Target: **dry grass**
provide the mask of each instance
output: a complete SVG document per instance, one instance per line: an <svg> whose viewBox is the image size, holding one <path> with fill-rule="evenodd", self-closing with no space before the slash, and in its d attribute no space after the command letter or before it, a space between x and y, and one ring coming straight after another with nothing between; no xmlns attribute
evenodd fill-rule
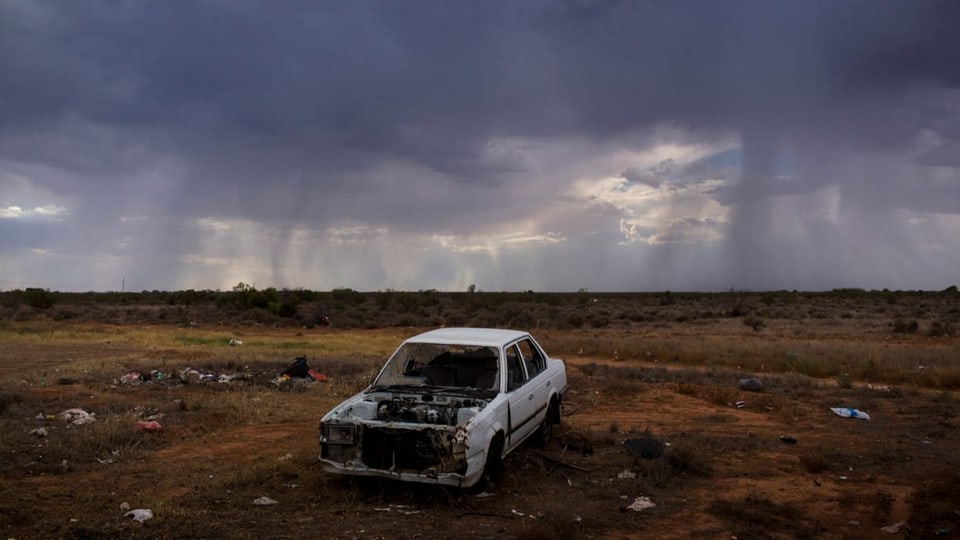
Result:
<svg viewBox="0 0 960 540"><path fill-rule="evenodd" d="M731 523L738 538L772 538L787 534L796 538L813 538L825 532L823 526L814 518L803 515L798 509L788 504L778 504L765 495L747 495L742 499L728 500L716 499L710 507L710 512L724 521Z"/></svg>
<svg viewBox="0 0 960 540"><path fill-rule="evenodd" d="M895 295L893 304L856 296L746 295L734 304L732 295L463 295L459 297L416 293L381 297L340 294L336 299L356 330L258 326L246 318L216 324L199 316L199 325L130 326L92 321L71 325L18 306L18 321L0 320L0 431L0 520L15 537L237 537L332 535L342 537L450 537L453 523L460 537L580 538L678 534L747 538L819 536L866 536L910 512L911 534L927 537L946 527L955 530L957 433L960 344L955 336L929 335L934 321L951 320L950 309L935 296ZM541 451L564 465L522 448L508 457L505 470L485 499L460 491L382 481L349 481L322 474L316 464L316 420L333 404L364 386L396 344L419 328L365 329L402 306L410 323L423 327L455 320L504 326L530 319L538 339L552 354L567 358L571 393L559 439ZM230 383L121 385L113 382L128 371L176 373L185 368L244 376ZM272 381L298 355L329 377L328 382L278 387ZM660 459L633 460L622 441L643 432L669 443ZM48 417L73 406L96 413L96 423L70 427ZM120 501L154 509L156 518L142 525L122 517ZM869 410L876 420L863 422L837 418L828 409L839 404ZM132 319L147 315L145 306L89 310ZM653 497L658 507L641 513L624 510L640 494ZM70 522L45 509L60 505L95 518ZM136 420L159 416L164 430L150 434L135 429ZM744 392L736 383L743 377L759 377L764 391ZM894 332L894 319L919 321L916 332ZM251 502L264 495L279 501L277 506L256 507ZM46 439L28 434L31 428L48 427ZM785 445L778 436L795 435L796 445ZM864 522L861 529L850 529L851 518ZM243 346L229 347L231 337L244 341ZM335 327L342 314L330 308ZM745 325L747 314L763 324ZM637 477L617 477L625 469Z"/></svg>

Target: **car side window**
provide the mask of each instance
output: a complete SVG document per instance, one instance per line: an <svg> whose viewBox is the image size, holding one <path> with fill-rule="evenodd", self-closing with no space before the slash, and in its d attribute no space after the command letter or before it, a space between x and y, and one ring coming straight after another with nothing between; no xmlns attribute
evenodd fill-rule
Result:
<svg viewBox="0 0 960 540"><path fill-rule="evenodd" d="M516 344L505 348L507 371L507 392L511 391L523 385L528 379L522 363L522 355Z"/></svg>
<svg viewBox="0 0 960 540"><path fill-rule="evenodd" d="M524 339L517 343L517 346L521 352L523 361L530 378L534 377L538 374L546 369L546 364L545 359L537 346L529 339Z"/></svg>

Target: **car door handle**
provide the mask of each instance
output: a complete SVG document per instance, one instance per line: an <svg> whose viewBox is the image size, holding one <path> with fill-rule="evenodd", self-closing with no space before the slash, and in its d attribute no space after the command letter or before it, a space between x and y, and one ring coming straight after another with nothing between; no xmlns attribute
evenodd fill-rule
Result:
<svg viewBox="0 0 960 540"><path fill-rule="evenodd" d="M528 397L528 400L533 400L534 396L534 394L530 394Z"/></svg>
<svg viewBox="0 0 960 540"><path fill-rule="evenodd" d="M551 381L548 380L546 383L546 386L549 387L551 385Z"/></svg>

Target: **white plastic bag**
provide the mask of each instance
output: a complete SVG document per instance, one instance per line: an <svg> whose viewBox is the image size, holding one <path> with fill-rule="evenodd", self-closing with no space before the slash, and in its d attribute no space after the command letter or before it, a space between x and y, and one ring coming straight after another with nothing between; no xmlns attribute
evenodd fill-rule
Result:
<svg viewBox="0 0 960 540"><path fill-rule="evenodd" d="M125 513L124 516L130 516L134 520L138 522L142 522L150 519L154 517L152 510L148 509L139 508L137 509L131 510Z"/></svg>

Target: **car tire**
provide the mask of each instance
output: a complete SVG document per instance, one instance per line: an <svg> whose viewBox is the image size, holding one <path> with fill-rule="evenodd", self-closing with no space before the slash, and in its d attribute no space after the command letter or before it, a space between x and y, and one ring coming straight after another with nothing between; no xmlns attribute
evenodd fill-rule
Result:
<svg viewBox="0 0 960 540"><path fill-rule="evenodd" d="M498 476L502 470L503 466L502 456L504 447L504 438L502 433L497 433L492 440L488 449L482 477L486 483Z"/></svg>
<svg viewBox="0 0 960 540"><path fill-rule="evenodd" d="M552 399L550 403L543 421L538 428L533 437L534 445L538 447L546 446L549 442L553 435L554 424L558 423L559 417L559 408L556 399Z"/></svg>

